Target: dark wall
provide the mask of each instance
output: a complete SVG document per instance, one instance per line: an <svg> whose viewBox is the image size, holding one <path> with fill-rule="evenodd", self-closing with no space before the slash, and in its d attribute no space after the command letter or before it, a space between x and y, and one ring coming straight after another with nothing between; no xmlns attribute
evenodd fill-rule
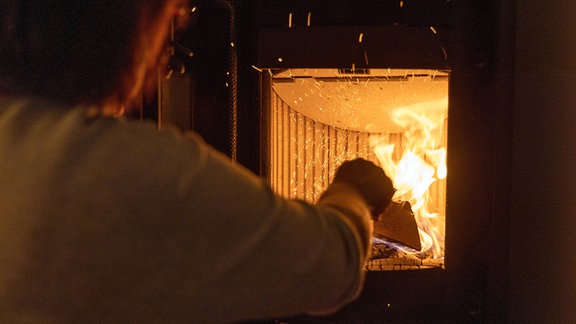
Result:
<svg viewBox="0 0 576 324"><path fill-rule="evenodd" d="M516 94L514 120L514 179L512 195L511 239L509 289L509 323L573 323L576 319L576 260L572 255L576 248L576 44L576 1L517 0L516 78L515 87Z"/></svg>

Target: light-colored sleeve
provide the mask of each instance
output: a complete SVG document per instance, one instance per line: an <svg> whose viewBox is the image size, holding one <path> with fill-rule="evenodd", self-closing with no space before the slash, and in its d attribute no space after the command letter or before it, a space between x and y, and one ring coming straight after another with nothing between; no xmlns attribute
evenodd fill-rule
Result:
<svg viewBox="0 0 576 324"><path fill-rule="evenodd" d="M361 226L353 223L368 209L360 204L341 204L341 199L354 197L354 192L343 189L332 191L316 205L281 198L273 193L263 180L240 166L233 166L226 157L212 149L196 136L185 137L178 133L157 130L154 125L103 118L86 119L84 110L62 111L58 109L15 109L4 133L18 141L18 149L10 150L9 177L14 183L4 187L10 199L2 205L6 224L15 224L5 237L11 258L4 258L0 307L0 321L10 323L18 322L65 323L87 322L118 323L225 323L333 311L355 298L362 286L365 251Z"/></svg>
<svg viewBox="0 0 576 324"><path fill-rule="evenodd" d="M177 156L161 160L176 165L168 179L174 178L175 204L169 210L175 214L165 216L177 219L180 224L177 230L184 238L189 249L181 251L190 266L191 307L196 314L207 312L201 316L213 317L214 321L235 321L257 317L275 317L307 313L326 313L334 311L358 296L363 283L363 266L367 245L368 208L354 189L333 186L316 206L301 201L287 200L275 195L263 180L240 166L233 166L226 157L205 145L201 140L192 134L188 150L191 154L183 162L173 163Z"/></svg>

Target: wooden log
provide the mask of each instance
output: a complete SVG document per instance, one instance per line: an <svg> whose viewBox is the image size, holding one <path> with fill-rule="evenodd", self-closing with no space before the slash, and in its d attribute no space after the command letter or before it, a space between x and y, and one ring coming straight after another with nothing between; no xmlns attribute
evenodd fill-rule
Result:
<svg viewBox="0 0 576 324"><path fill-rule="evenodd" d="M381 215L374 222L374 237L401 244L418 251L421 251L421 245L419 233L415 218L409 202L405 201L401 202L391 202Z"/></svg>

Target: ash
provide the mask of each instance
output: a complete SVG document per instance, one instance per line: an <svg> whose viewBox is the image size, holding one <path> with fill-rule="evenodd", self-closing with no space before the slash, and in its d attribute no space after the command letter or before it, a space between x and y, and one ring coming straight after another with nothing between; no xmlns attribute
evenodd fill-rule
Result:
<svg viewBox="0 0 576 324"><path fill-rule="evenodd" d="M444 268L444 259L433 259L433 252L408 252L396 247L396 244L379 240L375 240L373 243L364 268L369 271L381 271L404 270L413 270L429 268Z"/></svg>

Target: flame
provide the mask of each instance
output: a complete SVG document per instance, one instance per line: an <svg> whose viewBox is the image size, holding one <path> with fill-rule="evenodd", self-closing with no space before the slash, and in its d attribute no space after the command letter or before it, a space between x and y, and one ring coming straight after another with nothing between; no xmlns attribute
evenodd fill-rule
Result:
<svg viewBox="0 0 576 324"><path fill-rule="evenodd" d="M438 104L444 105L444 109L431 109L427 112L423 107L403 107L395 109L391 114L393 122L404 130L394 144L389 136L377 135L371 136L370 142L376 156L385 172L392 178L394 185L397 190L393 200L410 202L420 234L422 250L418 251L403 249L405 253L428 253L435 259L444 257L445 215L445 180L447 176L445 123L446 119L447 101L440 103L432 103L438 108Z"/></svg>

